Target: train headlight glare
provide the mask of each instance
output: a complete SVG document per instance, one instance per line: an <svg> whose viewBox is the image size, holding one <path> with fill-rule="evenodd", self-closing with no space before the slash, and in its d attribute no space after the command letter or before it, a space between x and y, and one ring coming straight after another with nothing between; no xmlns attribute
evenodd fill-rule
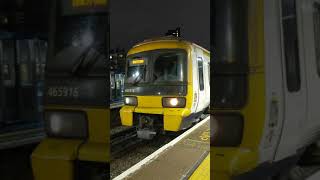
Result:
<svg viewBox="0 0 320 180"><path fill-rule="evenodd" d="M176 108L181 108L185 107L186 103L186 99L182 97L166 97L162 99L162 103L163 107Z"/></svg>
<svg viewBox="0 0 320 180"><path fill-rule="evenodd" d="M87 120L86 113L81 111L45 111L45 116L46 130L49 137L73 138L86 138L88 135L88 124Z"/></svg>
<svg viewBox="0 0 320 180"><path fill-rule="evenodd" d="M129 104L130 103L130 99L129 98L125 98L125 104Z"/></svg>
<svg viewBox="0 0 320 180"><path fill-rule="evenodd" d="M137 101L137 97L125 97L124 99L125 105L134 106L136 106L138 104Z"/></svg>
<svg viewBox="0 0 320 180"><path fill-rule="evenodd" d="M176 106L178 105L178 99L177 98L174 98L170 99L170 105L175 107Z"/></svg>

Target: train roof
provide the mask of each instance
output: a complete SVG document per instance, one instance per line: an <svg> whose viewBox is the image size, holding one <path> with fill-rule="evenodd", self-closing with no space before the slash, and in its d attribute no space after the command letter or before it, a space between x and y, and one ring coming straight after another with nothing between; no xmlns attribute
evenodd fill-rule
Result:
<svg viewBox="0 0 320 180"><path fill-rule="evenodd" d="M145 45L157 42L166 42L180 43L191 46L194 46L202 50L206 53L210 54L210 51L202 47L201 46L191 42L179 37L171 36L165 36L163 37L158 37L147 39L135 45L130 49L132 49Z"/></svg>

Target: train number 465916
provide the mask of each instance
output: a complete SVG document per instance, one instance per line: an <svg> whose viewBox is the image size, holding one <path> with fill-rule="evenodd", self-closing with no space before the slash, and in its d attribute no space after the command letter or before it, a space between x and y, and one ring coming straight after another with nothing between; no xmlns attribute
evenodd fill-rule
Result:
<svg viewBox="0 0 320 180"><path fill-rule="evenodd" d="M71 97L75 98L79 97L79 88L75 87L50 87L47 92L47 96L56 97Z"/></svg>

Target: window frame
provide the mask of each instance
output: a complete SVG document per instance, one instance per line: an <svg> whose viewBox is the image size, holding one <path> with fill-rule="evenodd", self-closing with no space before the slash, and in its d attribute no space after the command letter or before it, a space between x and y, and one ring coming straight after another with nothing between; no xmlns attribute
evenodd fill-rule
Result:
<svg viewBox="0 0 320 180"><path fill-rule="evenodd" d="M297 10L296 6L297 4L296 0L292 1L293 0L280 0L280 13L281 11L280 18L281 27L282 45L283 55L285 67L286 80L287 90L291 93L295 93L301 91L301 70L300 55L299 38L298 17ZM284 4L289 2L290 2L295 4Z"/></svg>
<svg viewBox="0 0 320 180"><path fill-rule="evenodd" d="M204 91L205 88L204 85L205 87L204 82L204 62L202 57L198 57L197 60L198 75L199 89L200 91ZM202 64L200 69L200 63Z"/></svg>
<svg viewBox="0 0 320 180"><path fill-rule="evenodd" d="M315 41L314 42L315 54L315 58L317 70L318 75L320 78L320 41L319 43L320 39L320 3L319 1L315 1L313 4L313 25L314 37Z"/></svg>

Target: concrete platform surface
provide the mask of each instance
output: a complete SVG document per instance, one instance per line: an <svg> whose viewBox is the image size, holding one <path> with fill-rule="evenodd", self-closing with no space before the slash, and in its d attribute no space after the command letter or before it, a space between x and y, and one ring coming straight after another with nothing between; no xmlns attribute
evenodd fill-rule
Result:
<svg viewBox="0 0 320 180"><path fill-rule="evenodd" d="M185 132L177 138L158 150L154 153L149 156L139 163L129 169L114 179L141 180L159 180L165 179L169 180L178 179L190 179L192 175L194 180L196 177L203 177L200 179L209 179L210 170L209 163L203 163L209 161L210 141L210 131L209 118L207 118Z"/></svg>

